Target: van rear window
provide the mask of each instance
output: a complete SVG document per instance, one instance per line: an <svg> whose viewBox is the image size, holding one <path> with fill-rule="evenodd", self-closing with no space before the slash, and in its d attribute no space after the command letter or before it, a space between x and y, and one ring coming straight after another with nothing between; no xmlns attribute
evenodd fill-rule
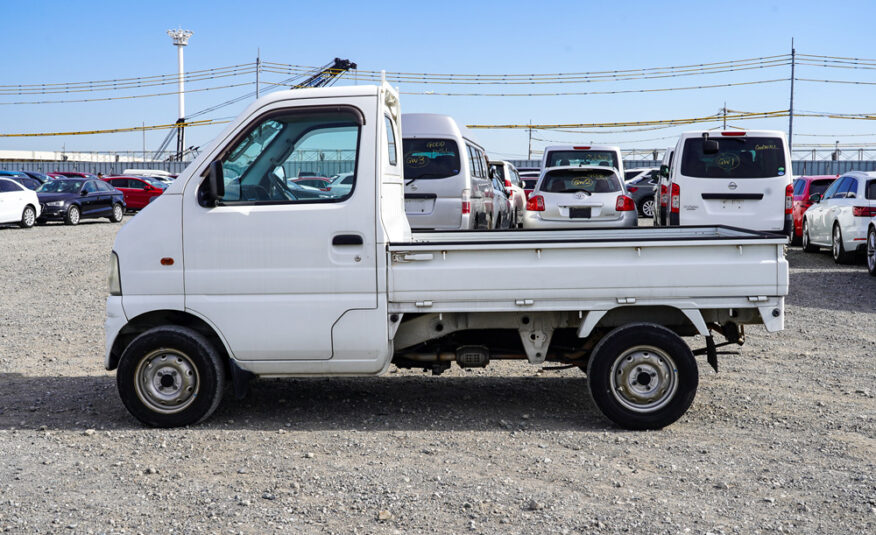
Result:
<svg viewBox="0 0 876 535"><path fill-rule="evenodd" d="M765 178L783 176L791 172L786 166L784 154L784 144L781 138L751 137L711 137L710 140L718 143L718 152L708 154L704 152L704 140L700 138L690 138L685 141L681 166L681 174L685 176L704 178Z"/></svg>
<svg viewBox="0 0 876 535"><path fill-rule="evenodd" d="M568 170L548 171L537 190L548 193L573 193L579 191L585 191L591 193L598 193L617 192L621 191L620 183L613 172L590 169L585 170Z"/></svg>
<svg viewBox="0 0 876 535"><path fill-rule="evenodd" d="M612 151L568 150L570 151L552 151L548 153L547 167L569 166L592 165L611 167L619 170L619 164L616 153Z"/></svg>
<svg viewBox="0 0 876 535"><path fill-rule="evenodd" d="M461 167L458 145L454 140L442 139L416 138L418 139L403 139L404 165L404 179L420 179L445 178L459 174Z"/></svg>

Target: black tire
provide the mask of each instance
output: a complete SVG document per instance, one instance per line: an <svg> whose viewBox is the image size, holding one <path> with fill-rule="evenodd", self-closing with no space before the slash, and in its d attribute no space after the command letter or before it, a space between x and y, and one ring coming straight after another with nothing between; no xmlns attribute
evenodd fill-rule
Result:
<svg viewBox="0 0 876 535"><path fill-rule="evenodd" d="M78 225L81 218L81 212L78 206L72 204L68 209L64 220L65 224L70 225Z"/></svg>
<svg viewBox="0 0 876 535"><path fill-rule="evenodd" d="M693 402L698 384L698 370L695 358L686 343L672 331L660 325L648 323L636 323L616 328L601 339L592 352L587 369L589 390L594 403L606 417L621 427L634 430L659 429L675 422L686 412Z"/></svg>
<svg viewBox="0 0 876 535"><path fill-rule="evenodd" d="M876 276L876 226L871 225L869 228L867 238L866 259L868 270L871 276Z"/></svg>
<svg viewBox="0 0 876 535"><path fill-rule="evenodd" d="M29 228L33 227L36 221L36 213L34 207L28 204L24 209L22 213L22 217L18 225L22 228Z"/></svg>
<svg viewBox="0 0 876 535"><path fill-rule="evenodd" d="M197 424L209 417L220 404L225 381L225 368L217 350L204 336L188 328L175 326L163 326L151 329L141 334L130 343L121 356L117 372L117 385L120 397L129 412L146 425L165 428Z"/></svg>
<svg viewBox="0 0 876 535"><path fill-rule="evenodd" d="M119 223L123 220L125 210L120 203L114 203L112 209L112 214L109 218L110 221L114 223Z"/></svg>
<svg viewBox="0 0 876 535"><path fill-rule="evenodd" d="M843 245L841 229L838 223L835 223L833 228L831 242L831 250L834 261L838 264L847 264L851 262L853 258L853 254L846 252Z"/></svg>
<svg viewBox="0 0 876 535"><path fill-rule="evenodd" d="M804 219L802 229L802 247L804 252L810 253L814 253L820 250L819 246L812 244L810 239L809 232L809 226L805 218Z"/></svg>

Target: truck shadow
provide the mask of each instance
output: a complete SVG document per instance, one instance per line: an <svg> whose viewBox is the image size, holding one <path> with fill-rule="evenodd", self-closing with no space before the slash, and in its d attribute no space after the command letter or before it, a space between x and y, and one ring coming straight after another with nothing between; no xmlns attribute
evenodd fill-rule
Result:
<svg viewBox="0 0 876 535"><path fill-rule="evenodd" d="M194 429L300 430L415 431L510 430L614 430L590 401L584 374L579 375L434 377L430 376L395 376L352 378L314 378L258 380L253 382L251 394L244 400L236 400L229 389L214 416ZM82 430L87 429L137 429L143 427L127 413L116 392L114 376L35 377L7 372L0 375L0 429Z"/></svg>

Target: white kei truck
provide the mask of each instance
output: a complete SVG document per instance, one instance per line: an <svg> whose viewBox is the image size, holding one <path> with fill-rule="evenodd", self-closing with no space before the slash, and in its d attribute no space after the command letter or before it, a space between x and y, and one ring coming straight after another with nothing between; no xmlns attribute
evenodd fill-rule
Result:
<svg viewBox="0 0 876 535"><path fill-rule="evenodd" d="M106 322L106 369L116 370L119 395L130 413L146 425L168 428L203 422L217 408L227 381L238 398L245 396L254 377L359 376L384 374L392 365L441 373L451 365L480 368L497 359L524 359L536 366L549 362L584 370L594 405L616 425L631 429L659 429L676 421L692 404L699 381L695 354L704 355L717 371L717 347L744 342L744 324L763 324L769 333L782 330L789 279L784 236L718 226L581 230L437 231L412 233L405 215L398 92L385 84L279 91L256 100L156 199L119 231L110 257ZM352 188L305 188L294 183L303 162L323 166L319 174L353 173ZM702 335L705 347L692 351L682 336Z"/></svg>

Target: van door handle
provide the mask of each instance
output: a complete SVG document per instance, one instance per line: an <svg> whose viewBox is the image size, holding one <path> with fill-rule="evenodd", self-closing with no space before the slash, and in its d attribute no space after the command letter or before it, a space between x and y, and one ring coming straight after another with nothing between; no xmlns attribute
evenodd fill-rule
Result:
<svg viewBox="0 0 876 535"><path fill-rule="evenodd" d="M363 245L363 240L361 236L353 234L341 234L333 237L332 242L332 246L357 245Z"/></svg>

